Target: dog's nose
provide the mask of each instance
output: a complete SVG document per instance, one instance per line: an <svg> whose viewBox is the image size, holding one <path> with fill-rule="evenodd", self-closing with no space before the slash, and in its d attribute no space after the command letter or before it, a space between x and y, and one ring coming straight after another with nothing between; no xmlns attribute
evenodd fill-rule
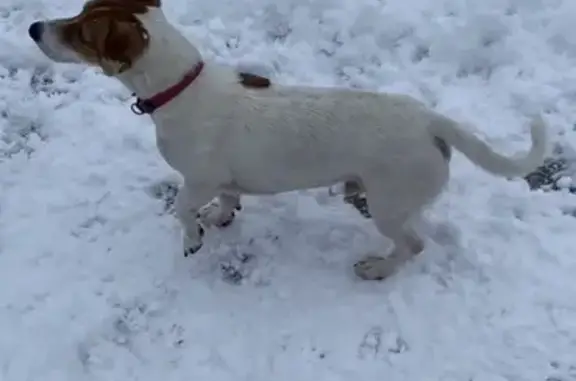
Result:
<svg viewBox="0 0 576 381"><path fill-rule="evenodd" d="M41 22L33 22L29 27L28 32L30 37L36 42L40 40L42 32L43 27Z"/></svg>

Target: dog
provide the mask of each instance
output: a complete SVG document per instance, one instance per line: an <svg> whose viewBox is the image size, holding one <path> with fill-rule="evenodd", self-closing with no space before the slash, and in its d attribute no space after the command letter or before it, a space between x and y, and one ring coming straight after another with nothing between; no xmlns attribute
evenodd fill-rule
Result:
<svg viewBox="0 0 576 381"><path fill-rule="evenodd" d="M164 16L160 0L90 0L75 17L33 22L29 27L28 34L47 57L58 63L81 63L100 68L105 75L116 78L135 94L137 101L131 106L136 114L150 116L156 127L157 147L165 160L184 180L175 202L175 212L183 228L183 251L186 256L196 253L202 246L203 226L227 226L233 219L242 195L266 195L344 183L350 192L365 191L373 221L380 233L393 241L393 248L387 256L367 256L353 265L355 274L364 280L382 280L395 273L400 266L424 250L424 241L414 230L413 223L425 207L436 199L449 179L449 165L452 149L457 149L482 169L497 176L512 178L525 175L543 162L547 145L546 126L538 112L531 120L531 148L522 157L510 158L497 153L456 121L427 108L423 103L409 96L330 87L282 86L258 76L242 75L228 67L204 60L199 50Z"/></svg>

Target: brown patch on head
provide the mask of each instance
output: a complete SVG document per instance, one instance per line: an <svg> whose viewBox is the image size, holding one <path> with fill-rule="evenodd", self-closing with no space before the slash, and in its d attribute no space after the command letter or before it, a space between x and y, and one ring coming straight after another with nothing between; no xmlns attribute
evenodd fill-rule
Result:
<svg viewBox="0 0 576 381"><path fill-rule="evenodd" d="M264 77L254 74L243 72L239 72L238 75L239 79L239 83L243 86L247 88L256 88L260 89L264 88L268 88L271 86L271 82L268 78Z"/></svg>
<svg viewBox="0 0 576 381"><path fill-rule="evenodd" d="M148 34L141 22L135 15L147 13L149 7L160 7L160 0L90 0L85 4L83 9L78 16L63 21L59 27L60 35L63 42L89 63L99 65L107 75L114 75L129 69L137 58L139 58L148 46L149 40Z"/></svg>

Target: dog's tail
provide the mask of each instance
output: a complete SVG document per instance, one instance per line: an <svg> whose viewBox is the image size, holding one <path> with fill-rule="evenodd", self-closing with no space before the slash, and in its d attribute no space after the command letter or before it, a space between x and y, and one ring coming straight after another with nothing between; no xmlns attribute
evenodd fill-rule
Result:
<svg viewBox="0 0 576 381"><path fill-rule="evenodd" d="M529 151L521 157L516 158L504 156L496 152L487 144L479 139L456 122L448 118L441 116L430 125L430 130L433 136L442 139L451 146L453 146L460 151L473 162L485 170L493 174L504 177L517 177L524 176L535 169L543 163L546 151L547 141L546 125L541 116L539 115L534 117L531 123L531 135L532 145Z"/></svg>

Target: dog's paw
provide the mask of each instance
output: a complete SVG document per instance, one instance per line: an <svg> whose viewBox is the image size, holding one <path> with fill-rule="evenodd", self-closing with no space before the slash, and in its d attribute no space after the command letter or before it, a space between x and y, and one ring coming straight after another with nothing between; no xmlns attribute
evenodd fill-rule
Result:
<svg viewBox="0 0 576 381"><path fill-rule="evenodd" d="M205 226L214 226L219 228L223 228L228 226L232 223L235 218L235 211L224 211L221 206L217 201L213 201L200 209L197 216L200 222ZM240 210L240 206L236 206L236 210Z"/></svg>
<svg viewBox="0 0 576 381"><path fill-rule="evenodd" d="M395 269L391 264L387 262L386 258L378 256L370 255L365 257L361 260L354 264L354 271L355 275L364 280L376 280L381 281L388 277L394 273Z"/></svg>
<svg viewBox="0 0 576 381"><path fill-rule="evenodd" d="M203 245L202 240L203 235L204 237L204 229L198 224L198 238L196 239L191 238L185 234L183 241L183 253L185 257L193 255L199 251Z"/></svg>
<svg viewBox="0 0 576 381"><path fill-rule="evenodd" d="M220 220L216 223L214 225L219 228L223 228L227 227L231 225L235 218L235 213L233 210L228 216L227 218Z"/></svg>

